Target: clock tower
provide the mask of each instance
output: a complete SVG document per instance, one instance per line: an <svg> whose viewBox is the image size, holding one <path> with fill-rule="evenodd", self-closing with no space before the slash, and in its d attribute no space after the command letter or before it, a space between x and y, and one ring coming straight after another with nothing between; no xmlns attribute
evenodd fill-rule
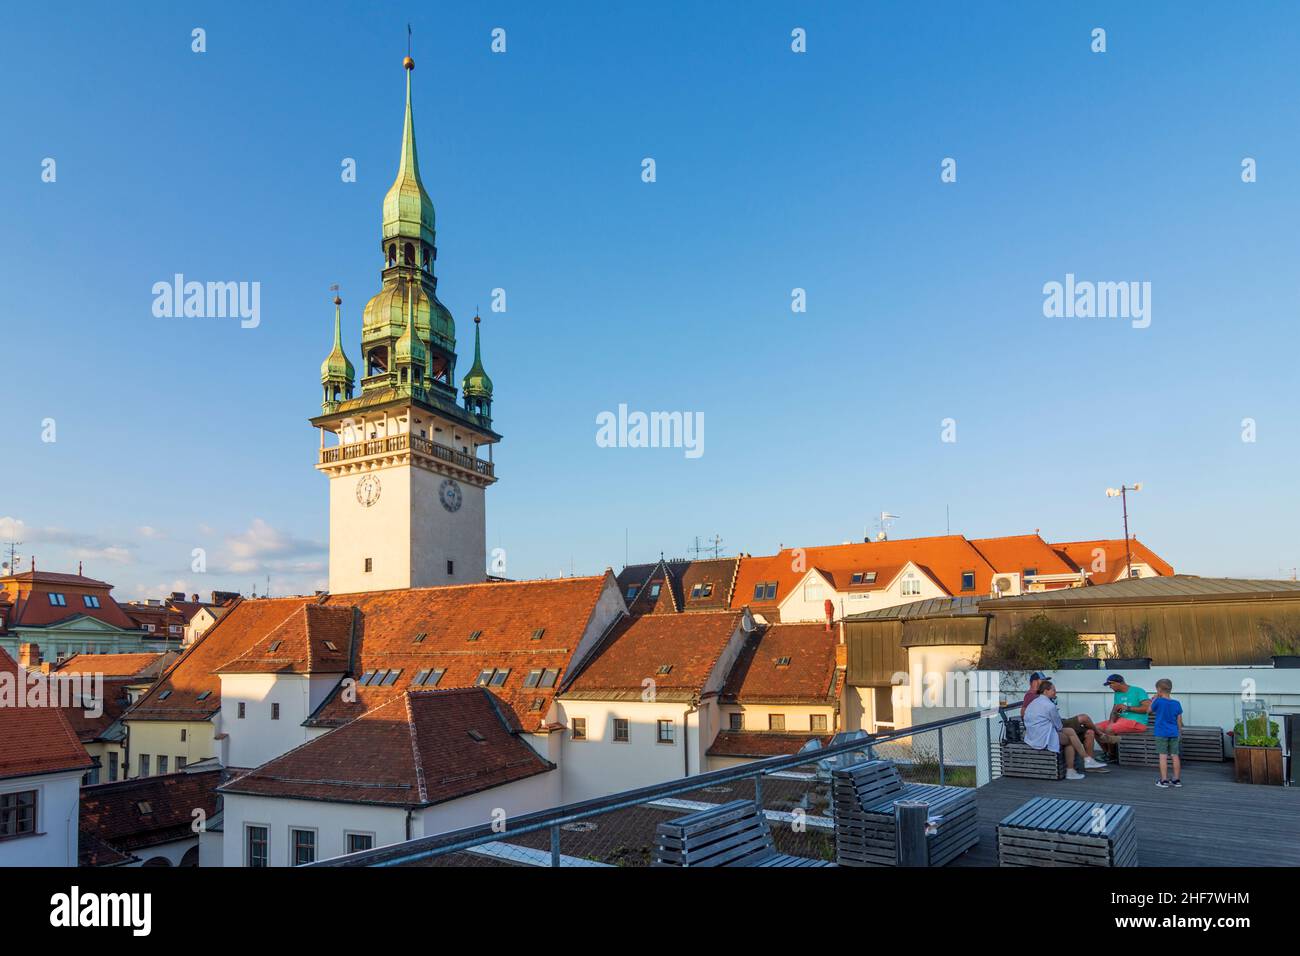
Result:
<svg viewBox="0 0 1300 956"><path fill-rule="evenodd" d="M354 395L354 368L342 349L340 299L335 296L334 347L322 366L322 413L310 421L322 434L318 468L330 481L329 591L337 593L481 582L486 578L485 490L496 479L490 446L500 440L491 423L492 384L482 365L479 317L475 317L475 364L462 382L462 401L455 385L456 343L453 316L437 296L434 206L420 179L413 123L411 85L414 61L406 57L406 103L401 155L396 178L383 201L381 289L363 308L360 391Z"/></svg>

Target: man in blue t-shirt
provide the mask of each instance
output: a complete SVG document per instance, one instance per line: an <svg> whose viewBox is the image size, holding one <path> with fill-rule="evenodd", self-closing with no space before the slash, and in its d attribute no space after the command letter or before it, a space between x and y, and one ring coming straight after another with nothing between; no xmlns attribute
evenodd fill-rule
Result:
<svg viewBox="0 0 1300 956"><path fill-rule="evenodd" d="M1157 695L1149 701L1149 714L1154 720L1152 731L1158 755L1160 778L1156 785L1163 789L1181 787L1180 741L1182 725L1182 705L1171 697L1172 683L1169 679L1161 679L1156 682ZM1172 756L1173 778L1167 777L1167 760Z"/></svg>

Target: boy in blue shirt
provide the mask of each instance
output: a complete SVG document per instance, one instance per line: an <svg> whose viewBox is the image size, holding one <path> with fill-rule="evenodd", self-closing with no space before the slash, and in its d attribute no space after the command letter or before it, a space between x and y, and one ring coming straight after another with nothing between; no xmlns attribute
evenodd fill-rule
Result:
<svg viewBox="0 0 1300 956"><path fill-rule="evenodd" d="M1182 726L1182 705L1171 697L1172 683L1169 679L1161 679L1156 682L1157 696L1150 701L1149 712L1154 719L1153 734L1158 755L1160 778L1156 785L1163 789L1181 787L1180 739ZM1172 756L1173 770L1172 781L1167 775L1167 760Z"/></svg>

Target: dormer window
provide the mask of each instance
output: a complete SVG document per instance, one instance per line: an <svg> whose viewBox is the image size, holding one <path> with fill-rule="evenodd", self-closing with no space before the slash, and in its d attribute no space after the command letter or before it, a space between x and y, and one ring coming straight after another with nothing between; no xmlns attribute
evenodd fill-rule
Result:
<svg viewBox="0 0 1300 956"><path fill-rule="evenodd" d="M973 591L975 588L975 571L963 571L961 577L961 591Z"/></svg>
<svg viewBox="0 0 1300 956"><path fill-rule="evenodd" d="M53 592L49 592L48 596L50 604L57 607L66 607L66 602L65 596L63 593Z"/></svg>
<svg viewBox="0 0 1300 956"><path fill-rule="evenodd" d="M93 595L83 595L83 604L88 608L100 608L100 601L98 597Z"/></svg>
<svg viewBox="0 0 1300 956"><path fill-rule="evenodd" d="M639 585L632 584L627 589L627 598L629 601L635 599L639 591Z"/></svg>
<svg viewBox="0 0 1300 956"><path fill-rule="evenodd" d="M650 595L652 598L656 598L660 595L661 586L660 582L653 582L650 586Z"/></svg>
<svg viewBox="0 0 1300 956"><path fill-rule="evenodd" d="M710 597L713 589L712 583L697 583L692 587L691 596L692 599L701 599Z"/></svg>

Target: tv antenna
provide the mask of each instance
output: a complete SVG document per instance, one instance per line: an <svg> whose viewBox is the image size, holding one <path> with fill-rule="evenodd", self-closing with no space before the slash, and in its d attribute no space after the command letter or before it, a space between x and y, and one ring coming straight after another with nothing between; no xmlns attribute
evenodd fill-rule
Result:
<svg viewBox="0 0 1300 956"><path fill-rule="evenodd" d="M695 557L697 561L701 555L712 552L712 557L716 559L720 556L722 548L722 540L720 536L715 534L711 542L707 540L703 545L699 536L694 537L695 544L693 548L688 549Z"/></svg>
<svg viewBox="0 0 1300 956"><path fill-rule="evenodd" d="M902 517L882 510L876 522L878 531L875 541L884 541L888 540L888 533L893 521Z"/></svg>
<svg viewBox="0 0 1300 956"><path fill-rule="evenodd" d="M14 574L18 573L18 568L17 563L19 559L16 553L16 549L24 543L20 541L8 541L9 559L5 566L9 574Z"/></svg>

